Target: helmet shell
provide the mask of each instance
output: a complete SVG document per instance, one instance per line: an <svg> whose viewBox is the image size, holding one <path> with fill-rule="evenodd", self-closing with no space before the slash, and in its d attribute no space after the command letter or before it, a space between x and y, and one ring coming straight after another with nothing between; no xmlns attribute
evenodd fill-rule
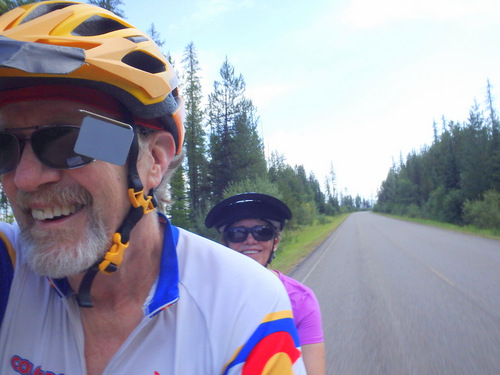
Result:
<svg viewBox="0 0 500 375"><path fill-rule="evenodd" d="M113 13L94 5L69 1L60 1L55 0L34 3L13 9L0 17L0 92L26 87L58 84L83 86L100 90L114 97L126 107L133 115L143 119L160 119L162 126L173 134L177 145L177 152L180 153L184 135L184 108L182 100L178 94L178 79L174 70L153 40L144 33Z"/></svg>

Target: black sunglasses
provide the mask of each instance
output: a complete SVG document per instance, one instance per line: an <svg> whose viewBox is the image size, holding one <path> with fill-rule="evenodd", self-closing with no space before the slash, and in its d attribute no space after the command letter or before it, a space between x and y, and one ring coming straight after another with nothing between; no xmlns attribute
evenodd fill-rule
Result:
<svg viewBox="0 0 500 375"><path fill-rule="evenodd" d="M226 241L235 243L244 242L247 238L250 233L256 241L268 241L272 239L275 235L275 229L268 225L258 225L251 228L243 227L230 227L224 231L224 237Z"/></svg>
<svg viewBox="0 0 500 375"><path fill-rule="evenodd" d="M79 135L80 127L71 125L59 125L55 126L49 125L48 126L19 128L15 129L6 129L0 132L0 174L8 173L16 168L20 160L26 141L30 141L32 149L37 157L44 165L57 169L71 169L81 167L94 161L95 159L79 154L74 151L75 144ZM14 133L21 130L31 130L35 129L30 138L24 138Z"/></svg>

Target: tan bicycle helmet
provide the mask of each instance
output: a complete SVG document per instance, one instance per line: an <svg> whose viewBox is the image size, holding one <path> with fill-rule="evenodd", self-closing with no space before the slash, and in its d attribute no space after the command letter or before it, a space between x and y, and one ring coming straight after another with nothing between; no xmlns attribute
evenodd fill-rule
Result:
<svg viewBox="0 0 500 375"><path fill-rule="evenodd" d="M173 134L179 155L181 150L184 134L183 120L184 114L183 102L178 93L178 80L172 67L151 38L113 13L93 5L69 1L56 1L39 2L19 7L8 12L0 17L0 102L9 96L4 92L27 87L49 85L76 85L100 90L112 96L121 103L136 117L143 119L159 119L160 126Z"/></svg>

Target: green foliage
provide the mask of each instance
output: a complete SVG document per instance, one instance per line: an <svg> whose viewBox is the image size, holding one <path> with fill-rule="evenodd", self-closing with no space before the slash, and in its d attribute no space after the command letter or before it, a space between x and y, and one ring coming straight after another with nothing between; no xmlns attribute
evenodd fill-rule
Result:
<svg viewBox="0 0 500 375"><path fill-rule="evenodd" d="M271 182L277 185L281 193L282 199L289 207L293 213L293 217L290 223L291 226L309 222L309 216L310 209L307 207L303 207L303 205L310 205L314 197L313 191L306 176L303 166L297 166L293 168L285 163L284 157L274 153L269 163L269 169L268 174Z"/></svg>
<svg viewBox="0 0 500 375"><path fill-rule="evenodd" d="M208 200L210 188L208 184L208 164L206 156L206 133L203 126L203 120L204 116L202 106L202 88L200 80L200 68L196 50L192 42L186 47L182 61L184 68L184 89L183 94L185 102L186 113L185 126L185 141L184 145L186 154L187 175L188 189L187 193L190 207L190 217L196 228L200 227L202 216L207 209L206 204Z"/></svg>
<svg viewBox="0 0 500 375"><path fill-rule="evenodd" d="M295 223L298 225L304 225L302 226L312 225L317 215L317 211L315 203L312 201L305 201L296 207L295 214L294 212L295 218Z"/></svg>
<svg viewBox="0 0 500 375"><path fill-rule="evenodd" d="M256 110L251 101L245 97L245 83L242 75L236 76L234 68L226 58L220 70L221 81L214 82L214 89L208 98L208 120L210 128L209 149L209 174L211 181L211 192L215 201L222 198L224 190L231 181L240 181L248 178L252 179L266 174L266 163L264 153L263 144L257 132L257 121Z"/></svg>
<svg viewBox="0 0 500 375"><path fill-rule="evenodd" d="M482 199L474 201L466 200L464 204L464 220L466 224L474 225L479 228L500 230L500 192L495 190L490 190L485 192Z"/></svg>
<svg viewBox="0 0 500 375"><path fill-rule="evenodd" d="M29 4L37 1L32 0L0 0L0 15L2 15L10 10L22 5L23 5Z"/></svg>
<svg viewBox="0 0 500 375"><path fill-rule="evenodd" d="M186 228L189 228L190 221L189 220L189 213L187 205L186 191L185 184L185 172L184 167L180 165L172 177L170 181L170 187L172 204L169 206L168 213L170 217L173 224L179 226Z"/></svg>
<svg viewBox="0 0 500 375"><path fill-rule="evenodd" d="M236 182L236 181L229 183L223 194L223 198L225 199L237 194L249 192L256 192L273 196L279 199L282 199L278 186L275 184L271 183L267 177L258 177L254 179L248 178L244 180Z"/></svg>
<svg viewBox="0 0 500 375"><path fill-rule="evenodd" d="M1 184L0 185L0 221L7 222L11 222L14 220L12 212L8 201Z"/></svg>
<svg viewBox="0 0 500 375"><path fill-rule="evenodd" d="M420 153L413 152L408 155L405 163L402 159L399 166L393 166L381 186L375 210L387 213L432 219L455 224L491 225L490 221L494 222L499 210L494 204L481 216L478 206L484 208L485 204L481 197L488 191L500 188L500 136L499 123L490 93L491 86L488 81L488 92L487 99L488 111L486 115L476 102L470 110L468 119L463 123L447 122L443 119L442 131L439 135L434 122L434 143L429 147L423 148Z"/></svg>
<svg viewBox="0 0 500 375"><path fill-rule="evenodd" d="M459 224L461 221L461 208L462 200L460 194L460 190L455 189L448 191L442 186L441 186L434 190L431 194L428 201L426 203L423 208L424 217L429 219L452 223L453 224Z"/></svg>

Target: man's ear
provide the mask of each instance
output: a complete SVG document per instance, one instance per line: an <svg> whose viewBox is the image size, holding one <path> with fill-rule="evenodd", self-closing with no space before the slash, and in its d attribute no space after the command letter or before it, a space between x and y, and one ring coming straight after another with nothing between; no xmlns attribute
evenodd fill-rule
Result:
<svg viewBox="0 0 500 375"><path fill-rule="evenodd" d="M175 143L171 133L165 131L161 131L152 134L149 144L149 157L150 163L148 163L148 173L147 182L150 188L157 188L161 182L175 153Z"/></svg>

